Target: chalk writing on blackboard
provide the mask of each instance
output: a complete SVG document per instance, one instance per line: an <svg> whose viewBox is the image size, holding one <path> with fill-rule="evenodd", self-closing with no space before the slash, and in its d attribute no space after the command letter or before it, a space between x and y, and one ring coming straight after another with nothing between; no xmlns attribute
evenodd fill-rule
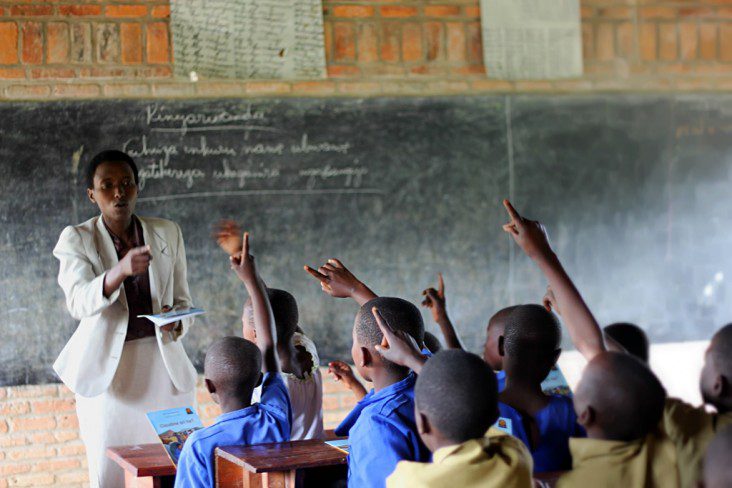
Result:
<svg viewBox="0 0 732 488"><path fill-rule="evenodd" d="M200 75L216 78L261 79L302 79L323 78L325 74L324 36L321 0L171 0L171 22L176 74L197 79Z"/></svg>

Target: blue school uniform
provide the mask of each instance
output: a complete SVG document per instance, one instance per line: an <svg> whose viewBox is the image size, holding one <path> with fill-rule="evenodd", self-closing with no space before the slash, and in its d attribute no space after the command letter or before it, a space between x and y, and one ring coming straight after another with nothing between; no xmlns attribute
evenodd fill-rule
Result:
<svg viewBox="0 0 732 488"><path fill-rule="evenodd" d="M416 428L414 413L414 387L417 376L411 372L405 379L389 386L376 393L372 389L356 406L335 431L338 436L349 435L348 476L348 487L359 488L384 487L386 478L393 472L398 462L402 460L422 462L430 462L431 454L421 441Z"/></svg>
<svg viewBox="0 0 732 488"><path fill-rule="evenodd" d="M585 432L577 423L577 419L571 398L560 395L552 395L548 405L537 413L534 419L539 432L539 442L532 450L529 439L529 435L523 421L523 415L518 411L509 405L499 402L500 418L509 419L514 436L520 439L530 449L534 462L534 473L571 470L572 466L569 444L569 437L585 437Z"/></svg>
<svg viewBox="0 0 732 488"><path fill-rule="evenodd" d="M497 384L499 393L503 391L505 389L506 375L505 371L501 370L495 372L496 376Z"/></svg>
<svg viewBox="0 0 732 488"><path fill-rule="evenodd" d="M211 426L192 433L185 443L179 460L175 482L175 488L185 487L200 488L214 486L214 451L216 447L237 445L239 446L288 441L290 437L291 415L291 407L286 386L278 373L264 373L262 393L260 402L239 410L223 414L217 418L216 423Z"/></svg>

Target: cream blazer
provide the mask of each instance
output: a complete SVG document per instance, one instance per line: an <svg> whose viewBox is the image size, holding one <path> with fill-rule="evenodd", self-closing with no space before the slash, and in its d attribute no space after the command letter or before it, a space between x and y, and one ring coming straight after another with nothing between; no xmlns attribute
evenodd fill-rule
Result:
<svg viewBox="0 0 732 488"><path fill-rule="evenodd" d="M113 379L124 347L128 321L128 308L123 284L107 298L103 295L103 283L106 272L118 263L117 255L111 238L100 215L78 225L65 227L52 254L60 261L58 281L65 295L67 308L73 318L80 321L76 330L52 366L60 378L73 392L86 397L96 396L106 391ZM186 275L186 256L181 230L176 223L162 219L140 217L145 244L151 247L152 260L149 269L150 285L153 313L159 313L164 305L183 308L192 306ZM156 327L157 342L170 379L178 390L184 392L192 391L196 383L197 374L183 347L180 339L192 324L193 318L182 320L182 334L176 338Z"/></svg>

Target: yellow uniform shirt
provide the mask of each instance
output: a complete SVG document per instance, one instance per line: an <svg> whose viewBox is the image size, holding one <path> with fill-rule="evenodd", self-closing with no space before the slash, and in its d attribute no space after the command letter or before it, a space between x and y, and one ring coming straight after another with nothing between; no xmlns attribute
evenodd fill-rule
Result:
<svg viewBox="0 0 732 488"><path fill-rule="evenodd" d="M707 447L713 438L716 432L725 426L732 424L732 412L720 414L706 412L704 407L694 407L678 399L669 398L666 402L664 413L663 424L664 429L676 447L681 485L684 488L694 487L701 474L702 463Z"/></svg>
<svg viewBox="0 0 732 488"><path fill-rule="evenodd" d="M480 439L474 439L461 444L442 448L433 452L433 463L421 463L406 461L399 462L395 470L386 480L387 488L418 487L444 487L457 488L478 486L488 488L531 488L533 463L530 453L521 441L492 427L488 432L488 436Z"/></svg>
<svg viewBox="0 0 732 488"><path fill-rule="evenodd" d="M557 488L589 487L594 488L633 488L637 487L652 488L674 488L679 486L678 473L676 467L676 456L674 444L666 436L659 432L647 436L646 438L630 442L583 438L570 438L570 450L573 460L573 470L568 472L558 480Z"/></svg>

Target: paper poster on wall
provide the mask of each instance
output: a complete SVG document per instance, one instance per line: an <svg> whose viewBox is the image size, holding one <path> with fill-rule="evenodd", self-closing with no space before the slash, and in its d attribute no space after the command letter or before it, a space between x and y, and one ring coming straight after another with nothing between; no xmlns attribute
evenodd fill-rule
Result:
<svg viewBox="0 0 732 488"><path fill-rule="evenodd" d="M481 0L481 15L484 61L488 77L507 80L530 79L553 79L579 77L583 72L580 8L579 0Z"/></svg>
<svg viewBox="0 0 732 488"><path fill-rule="evenodd" d="M261 79L305 79L324 78L326 73L322 5L321 0L171 0L171 28L173 39L175 74L196 80L199 76L211 78Z"/></svg>

